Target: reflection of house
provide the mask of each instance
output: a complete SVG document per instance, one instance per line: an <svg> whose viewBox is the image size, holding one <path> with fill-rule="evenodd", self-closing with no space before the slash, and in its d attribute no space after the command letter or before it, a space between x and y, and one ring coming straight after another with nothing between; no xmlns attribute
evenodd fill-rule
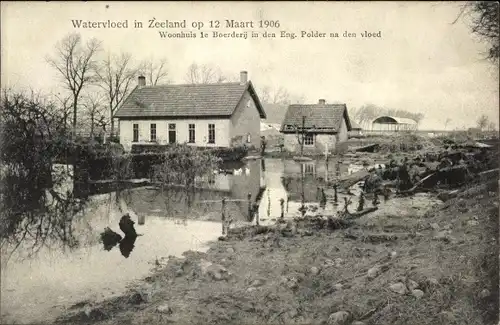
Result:
<svg viewBox="0 0 500 325"><path fill-rule="evenodd" d="M294 104L289 106L282 124L281 131L284 135L284 144L286 150L294 152L300 152L300 146L299 141L304 134L304 153L324 153L327 148L330 151L334 152L340 148L340 144L348 140L348 133L351 129L351 124L345 104L326 104L324 100L319 100L319 104L309 105Z"/></svg>
<svg viewBox="0 0 500 325"><path fill-rule="evenodd" d="M409 131L413 131L417 129L417 122L414 120L408 118L404 118L387 116L382 116L375 119L372 123L372 127L371 131L382 132L390 132Z"/></svg>
<svg viewBox="0 0 500 325"><path fill-rule="evenodd" d="M336 173L337 164L334 160L330 160L328 164L323 160L316 160L305 162L297 162L293 160L284 160L284 175L290 175L294 177L301 177L302 173L306 176L311 176L317 178L329 179L333 177ZM341 175L347 173L347 166L342 164L339 166Z"/></svg>
<svg viewBox="0 0 500 325"><path fill-rule="evenodd" d="M146 86L144 76L139 76L139 85L135 88L116 112L114 117L119 119L120 142L128 152L133 144L141 144L154 143L162 144L175 143L186 143L198 146L229 147L236 144L245 143L256 147L260 147L260 119L267 117L251 82L247 80L247 71L242 71L240 75L240 82L232 83L202 84Z"/></svg>
<svg viewBox="0 0 500 325"><path fill-rule="evenodd" d="M351 129L348 133L349 137L353 137L362 135L362 127L357 123L353 120L351 120Z"/></svg>
<svg viewBox="0 0 500 325"><path fill-rule="evenodd" d="M152 190L137 189L130 198L131 202L129 204L136 213L148 215L148 214L172 217L185 217L189 215L195 218L203 218L209 215L214 215L215 219L220 218L221 210L221 202L223 198L227 198L226 209L227 214L233 217L237 220L245 220L248 214L248 193L251 193L251 201L254 202L261 186L261 164L259 160L253 160L248 162L241 168L245 171L238 175L228 174L220 174L214 175L213 181L200 184L200 187L194 191L190 191L180 188L165 188L163 193Z"/></svg>

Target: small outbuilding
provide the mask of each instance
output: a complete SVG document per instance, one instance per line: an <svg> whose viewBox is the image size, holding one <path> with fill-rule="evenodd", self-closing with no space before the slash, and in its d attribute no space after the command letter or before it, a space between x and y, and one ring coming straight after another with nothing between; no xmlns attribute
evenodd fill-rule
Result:
<svg viewBox="0 0 500 325"><path fill-rule="evenodd" d="M326 104L325 99L320 99L318 104L294 104L289 106L285 115L280 132L284 135L284 148L290 152L300 152L301 148L301 141L303 141L303 146L304 152L309 153L323 154L326 150L337 153L343 151L347 148L348 131L351 131L351 124L347 109L346 104Z"/></svg>
<svg viewBox="0 0 500 325"><path fill-rule="evenodd" d="M348 136L351 137L361 136L362 134L363 129L362 128L359 124L352 120L351 121L351 129L348 133Z"/></svg>
<svg viewBox="0 0 500 325"><path fill-rule="evenodd" d="M372 121L372 130L370 131L390 132L409 131L413 131L417 130L418 125L416 121L412 119L406 118L387 116L381 116Z"/></svg>

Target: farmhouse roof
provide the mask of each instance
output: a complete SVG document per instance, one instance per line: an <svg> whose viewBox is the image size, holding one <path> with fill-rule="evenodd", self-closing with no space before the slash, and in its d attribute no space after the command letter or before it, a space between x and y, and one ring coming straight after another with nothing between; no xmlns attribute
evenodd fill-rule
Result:
<svg viewBox="0 0 500 325"><path fill-rule="evenodd" d="M295 132L294 126L302 129L302 117L305 115L304 128L312 132L337 133L339 130L343 118L346 122L347 130L351 131L351 123L348 114L346 104L310 104L306 105L300 104L294 104L289 106L285 115L281 128L281 132Z"/></svg>
<svg viewBox="0 0 500 325"><path fill-rule="evenodd" d="M244 84L238 82L230 83L198 84L161 85L153 86L139 86L134 89L126 99L114 115L115 118L130 118L165 117L169 118L224 117L230 117L234 112L247 90L253 98L259 112L261 118L265 118L266 114L251 82L249 81Z"/></svg>

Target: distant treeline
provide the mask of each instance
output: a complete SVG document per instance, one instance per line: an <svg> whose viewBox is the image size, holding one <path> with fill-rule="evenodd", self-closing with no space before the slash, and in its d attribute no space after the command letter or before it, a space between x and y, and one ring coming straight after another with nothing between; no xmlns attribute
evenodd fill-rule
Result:
<svg viewBox="0 0 500 325"><path fill-rule="evenodd" d="M407 118L412 119L416 121L417 125L423 120L425 116L423 113L405 111L407 110L386 108L372 104L367 104L357 108L351 108L349 111L350 118L358 122L361 126L365 126L370 123L376 118L380 116L385 115L394 117Z"/></svg>

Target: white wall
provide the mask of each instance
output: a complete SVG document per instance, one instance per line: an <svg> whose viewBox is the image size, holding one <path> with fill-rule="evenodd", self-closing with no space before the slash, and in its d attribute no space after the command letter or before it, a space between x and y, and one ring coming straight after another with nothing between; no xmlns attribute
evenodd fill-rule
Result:
<svg viewBox="0 0 500 325"><path fill-rule="evenodd" d="M345 118L342 118L342 120L339 132L338 133L338 141L340 142L347 141L348 139L348 134L346 122Z"/></svg>
<svg viewBox="0 0 500 325"><path fill-rule="evenodd" d="M146 143L150 143L150 124L156 123L156 136L158 144L168 144L168 124L172 123L176 124L176 139L178 143L183 143L189 141L189 132L188 130L189 124L195 124L195 142L191 145L202 146L218 146L229 147L230 143L230 133L231 121L228 119L187 119L165 120L125 120L121 119L119 123L120 141L126 151L130 151L133 138L133 124L139 124L139 140L136 144ZM208 124L215 124L215 144L208 144Z"/></svg>
<svg viewBox="0 0 500 325"><path fill-rule="evenodd" d="M247 90L231 118L232 123L231 134L231 139L242 137L244 143L255 146L256 148L260 148L260 115L253 99L249 92ZM247 135L250 135L250 143L247 143Z"/></svg>

